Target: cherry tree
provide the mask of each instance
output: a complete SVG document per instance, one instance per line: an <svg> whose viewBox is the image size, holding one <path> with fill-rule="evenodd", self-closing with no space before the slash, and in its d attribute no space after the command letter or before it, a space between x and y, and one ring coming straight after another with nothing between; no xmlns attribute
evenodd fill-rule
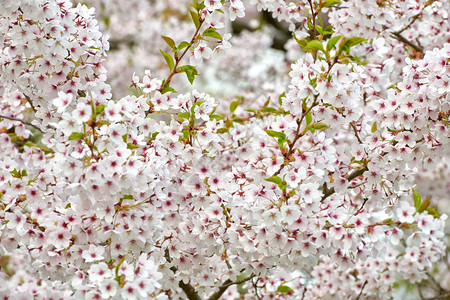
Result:
<svg viewBox="0 0 450 300"><path fill-rule="evenodd" d="M0 2L0 281L0 296L8 299L391 299L403 288L420 299L448 297L450 289L445 224L445 204L448 200L450 53L449 1L287 0L124 1L92 0L74 4L67 0L8 0ZM234 21L263 10L291 34L282 53L271 48L272 38L281 33L255 17L248 25L250 30L232 38Z"/></svg>

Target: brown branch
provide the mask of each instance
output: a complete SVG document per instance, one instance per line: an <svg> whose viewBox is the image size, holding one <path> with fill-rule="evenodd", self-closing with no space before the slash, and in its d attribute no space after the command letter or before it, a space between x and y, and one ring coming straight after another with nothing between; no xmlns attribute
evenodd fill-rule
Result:
<svg viewBox="0 0 450 300"><path fill-rule="evenodd" d="M178 285L184 292L189 300L201 300L201 299L195 290L193 286L188 283L185 283L181 280L180 280ZM171 263L172 260L171 260L168 249L166 249L165 252L165 257L168 262ZM169 269L173 272L175 273L179 270L174 266L173 266Z"/></svg>
<svg viewBox="0 0 450 300"><path fill-rule="evenodd" d="M177 73L178 73L177 69L178 65L187 52L190 48L195 42L197 38L197 36L204 21L200 19L199 21L199 25L194 34L189 44L189 46L187 46L183 52L180 57L175 57L175 64L168 77L164 83L159 89L159 91L163 91L165 87L169 84L173 76Z"/></svg>
<svg viewBox="0 0 450 300"><path fill-rule="evenodd" d="M354 131L355 135L357 139L360 144L364 144L363 143L360 138L358 134L358 132L354 123L355 122L351 122L350 124L352 127Z"/></svg>
<svg viewBox="0 0 450 300"><path fill-rule="evenodd" d="M24 95L27 101L30 105L34 112L36 113L37 111L31 100L29 96L25 95Z"/></svg>
<svg viewBox="0 0 450 300"><path fill-rule="evenodd" d="M359 294L355 300L359 300L361 298L362 294L363 291L368 282L367 280L366 280L363 285L361 289Z"/></svg>
<svg viewBox="0 0 450 300"><path fill-rule="evenodd" d="M218 300L227 289L229 286L237 284L235 285L237 285L241 284L251 279L257 275L254 274L241 280L236 281L234 282L228 279L223 284L219 289L218 291L208 298L208 300Z"/></svg>
<svg viewBox="0 0 450 300"><path fill-rule="evenodd" d="M17 118L5 116L4 115L0 115L0 118L7 119L14 121L18 121L24 124L32 127L36 129L42 133L44 132L38 127L37 126L23 120Z"/></svg>
<svg viewBox="0 0 450 300"><path fill-rule="evenodd" d="M289 149L287 153L284 155L285 159L289 159L292 154L293 153L295 148L294 147L299 138L305 134L300 133L300 128L304 118L312 109L314 107L317 105L317 101L318 95L316 95L312 104L306 111L302 113L300 120L297 120L297 128L295 136L292 142L288 144ZM283 163L280 167L272 176L277 176L282 170L285 166Z"/></svg>
<svg viewBox="0 0 450 300"><path fill-rule="evenodd" d="M398 32L394 32L392 33L391 33L394 38L413 48L414 50L423 54L424 52L424 51L423 47L417 45L412 43L412 42L408 40L404 37Z"/></svg>
<svg viewBox="0 0 450 300"><path fill-rule="evenodd" d="M354 171L349 175L347 177L347 181L351 182L354 179L358 177L368 170L367 166L362 169L359 169ZM326 181L323 185L323 196L321 200L322 203L326 198L327 198L333 194L335 193L335 191L334 187L333 187L329 189L327 187Z"/></svg>

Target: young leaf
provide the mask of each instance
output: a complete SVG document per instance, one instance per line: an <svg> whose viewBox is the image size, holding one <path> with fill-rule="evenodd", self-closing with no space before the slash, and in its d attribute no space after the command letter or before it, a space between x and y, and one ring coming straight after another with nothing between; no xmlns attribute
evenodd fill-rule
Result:
<svg viewBox="0 0 450 300"><path fill-rule="evenodd" d="M322 26L318 25L315 25L315 29L317 30L319 34L322 34L323 33L323 29Z"/></svg>
<svg viewBox="0 0 450 300"><path fill-rule="evenodd" d="M68 140L82 140L84 136L84 134L79 132L74 132L69 136Z"/></svg>
<svg viewBox="0 0 450 300"><path fill-rule="evenodd" d="M101 114L104 110L105 109L105 105L102 104L102 105L97 106L95 110L95 112L97 115Z"/></svg>
<svg viewBox="0 0 450 300"><path fill-rule="evenodd" d="M412 189L414 205L417 210L421 204L421 197L418 191L414 189Z"/></svg>
<svg viewBox="0 0 450 300"><path fill-rule="evenodd" d="M190 113L188 112L179 112L178 114L178 118L189 119L190 117Z"/></svg>
<svg viewBox="0 0 450 300"><path fill-rule="evenodd" d="M282 98L285 97L285 92L284 92L281 94L280 95L278 99L278 102L281 107L282 105Z"/></svg>
<svg viewBox="0 0 450 300"><path fill-rule="evenodd" d="M127 143L127 149L130 149L131 150L139 148L140 147L132 143Z"/></svg>
<svg viewBox="0 0 450 300"><path fill-rule="evenodd" d="M322 122L317 122L319 123L315 123L312 127L316 130L323 130L328 128L330 127L326 124Z"/></svg>
<svg viewBox="0 0 450 300"><path fill-rule="evenodd" d="M199 25L200 27L199 21L199 17L198 13L192 10L189 10L192 20L196 28L198 29Z"/></svg>
<svg viewBox="0 0 450 300"><path fill-rule="evenodd" d="M169 46L171 49L175 49L175 43L172 38L165 36L161 35L161 36L164 40Z"/></svg>
<svg viewBox="0 0 450 300"><path fill-rule="evenodd" d="M336 5L342 3L338 0L327 0L325 6L326 7L333 6L331 5Z"/></svg>
<svg viewBox="0 0 450 300"><path fill-rule="evenodd" d="M439 219L440 217L440 216L437 211L433 208L430 208L430 207L426 209L427 212L435 218Z"/></svg>
<svg viewBox="0 0 450 300"><path fill-rule="evenodd" d="M277 292L282 293L293 293L292 287L291 289L289 286L284 285L280 285L277 289Z"/></svg>
<svg viewBox="0 0 450 300"><path fill-rule="evenodd" d="M307 126L308 125L310 125L312 121L311 111L309 111L305 116Z"/></svg>
<svg viewBox="0 0 450 300"><path fill-rule="evenodd" d="M353 37L349 38L346 42L350 47L364 42L367 41L365 38L359 37Z"/></svg>
<svg viewBox="0 0 450 300"><path fill-rule="evenodd" d="M372 126L371 131L373 133L377 131L377 124L375 121Z"/></svg>
<svg viewBox="0 0 450 300"><path fill-rule="evenodd" d="M281 184L282 186L283 180L278 176L272 176L270 177L263 180L274 183L280 186Z"/></svg>
<svg viewBox="0 0 450 300"><path fill-rule="evenodd" d="M323 52L324 52L324 50L322 42L317 40L313 40L307 43L307 48L311 49L320 50Z"/></svg>
<svg viewBox="0 0 450 300"><path fill-rule="evenodd" d="M161 50L160 51L164 58L166 62L169 67L169 68L171 71L174 67L174 62L172 57L167 53Z"/></svg>
<svg viewBox="0 0 450 300"><path fill-rule="evenodd" d="M181 50L191 45L191 44L185 41L183 41L178 45L177 49L180 50Z"/></svg>
<svg viewBox="0 0 450 300"><path fill-rule="evenodd" d="M276 138L282 138L286 139L286 135L284 133L271 130L265 130L266 133L270 136Z"/></svg>
<svg viewBox="0 0 450 300"><path fill-rule="evenodd" d="M427 198L422 202L421 203L417 209L417 212L420 213L421 213L428 208L431 203L429 198Z"/></svg>
<svg viewBox="0 0 450 300"><path fill-rule="evenodd" d="M227 132L230 130L227 128L219 128L218 130L217 128L217 133L220 134L222 134Z"/></svg>
<svg viewBox="0 0 450 300"><path fill-rule="evenodd" d="M208 37L214 38L217 39L222 40L222 38L220 34L216 31L217 30L213 28L209 28L205 30L202 35Z"/></svg>
<svg viewBox="0 0 450 300"><path fill-rule="evenodd" d="M230 105L230 112L233 113L234 113L234 112L238 106L240 102L239 100L235 100L237 101L233 101Z"/></svg>
<svg viewBox="0 0 450 300"><path fill-rule="evenodd" d="M168 85L167 84L161 92L163 94L167 93L168 92L176 93L176 90L175 90L171 87Z"/></svg>
<svg viewBox="0 0 450 300"><path fill-rule="evenodd" d="M186 65L177 68L177 71L185 73L190 83L193 84L194 78L195 80L195 75L198 75L198 71L197 70L194 66L190 65Z"/></svg>
<svg viewBox="0 0 450 300"><path fill-rule="evenodd" d="M332 37L328 40L327 44L327 48L329 51L335 47L336 43L340 40L342 36L340 35Z"/></svg>

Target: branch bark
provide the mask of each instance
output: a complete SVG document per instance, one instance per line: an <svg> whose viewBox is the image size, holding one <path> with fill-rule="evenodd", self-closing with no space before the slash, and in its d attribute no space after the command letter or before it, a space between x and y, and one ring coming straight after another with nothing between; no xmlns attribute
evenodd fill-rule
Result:
<svg viewBox="0 0 450 300"><path fill-rule="evenodd" d="M423 47L419 46L415 44L414 44L410 41L404 37L398 32L393 32L392 34L394 38L400 41L414 49L414 50L423 54L424 52L424 51Z"/></svg>
<svg viewBox="0 0 450 300"><path fill-rule="evenodd" d="M347 177L347 181L351 182L354 179L361 175L366 171L368 170L366 165L363 169L359 169L354 171ZM323 198L322 196L321 202L322 202L327 198L333 194L335 193L335 191L334 187L333 187L329 189L328 188L325 182L323 185Z"/></svg>
<svg viewBox="0 0 450 300"><path fill-rule="evenodd" d="M30 126L34 128L42 133L42 130L38 127L30 123L20 119L12 117L4 116L5 115L0 115L0 118L6 119L14 121L18 121L26 125Z"/></svg>
<svg viewBox="0 0 450 300"><path fill-rule="evenodd" d="M218 300L222 295L228 288L228 287L232 285L239 284L243 283L251 279L257 275L254 274L241 280L237 281L234 282L228 279L224 283L219 289L219 291L218 291L209 297L208 300Z"/></svg>

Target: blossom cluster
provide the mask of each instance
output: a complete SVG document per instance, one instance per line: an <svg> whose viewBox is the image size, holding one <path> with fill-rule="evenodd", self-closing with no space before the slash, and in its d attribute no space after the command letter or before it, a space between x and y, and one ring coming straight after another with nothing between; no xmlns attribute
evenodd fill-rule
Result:
<svg viewBox="0 0 450 300"><path fill-rule="evenodd" d="M0 281L0 296L6 299L56 298L69 299L232 299L280 299L391 298L399 282L419 283L430 280L430 270L446 255L445 232L446 215L431 207L429 197L437 196L446 201L448 196L416 183L427 169L433 179L450 154L450 126L449 77L450 44L446 42L446 1L378 1L365 6L366 1L242 1L238 0L172 1L90 1L103 16L98 24L94 9L64 0L8 0L0 4ZM270 28L244 33L230 42L238 44L229 50L230 22L245 15L246 8L256 4L257 9L270 11L277 20L288 22L293 35L280 59L255 69L251 59L264 60L270 53ZM236 76L248 70L234 88L243 94L206 93L178 80L196 81L203 63L218 78L237 83ZM107 82L105 66L111 66L113 76L120 72L113 61L122 54L132 58L132 66L147 52L150 68L131 76L124 86L120 76ZM100 25L121 45L106 57L109 46L108 35L101 34ZM134 9L141 10L126 24L118 22ZM422 39L432 44L425 49L410 42ZM319 14L328 13L331 25L325 27ZM138 46L130 51L123 43L136 43L129 38L137 39ZM444 284L436 291L428 291L432 297L449 287ZM436 34L429 38L430 27Z"/></svg>

